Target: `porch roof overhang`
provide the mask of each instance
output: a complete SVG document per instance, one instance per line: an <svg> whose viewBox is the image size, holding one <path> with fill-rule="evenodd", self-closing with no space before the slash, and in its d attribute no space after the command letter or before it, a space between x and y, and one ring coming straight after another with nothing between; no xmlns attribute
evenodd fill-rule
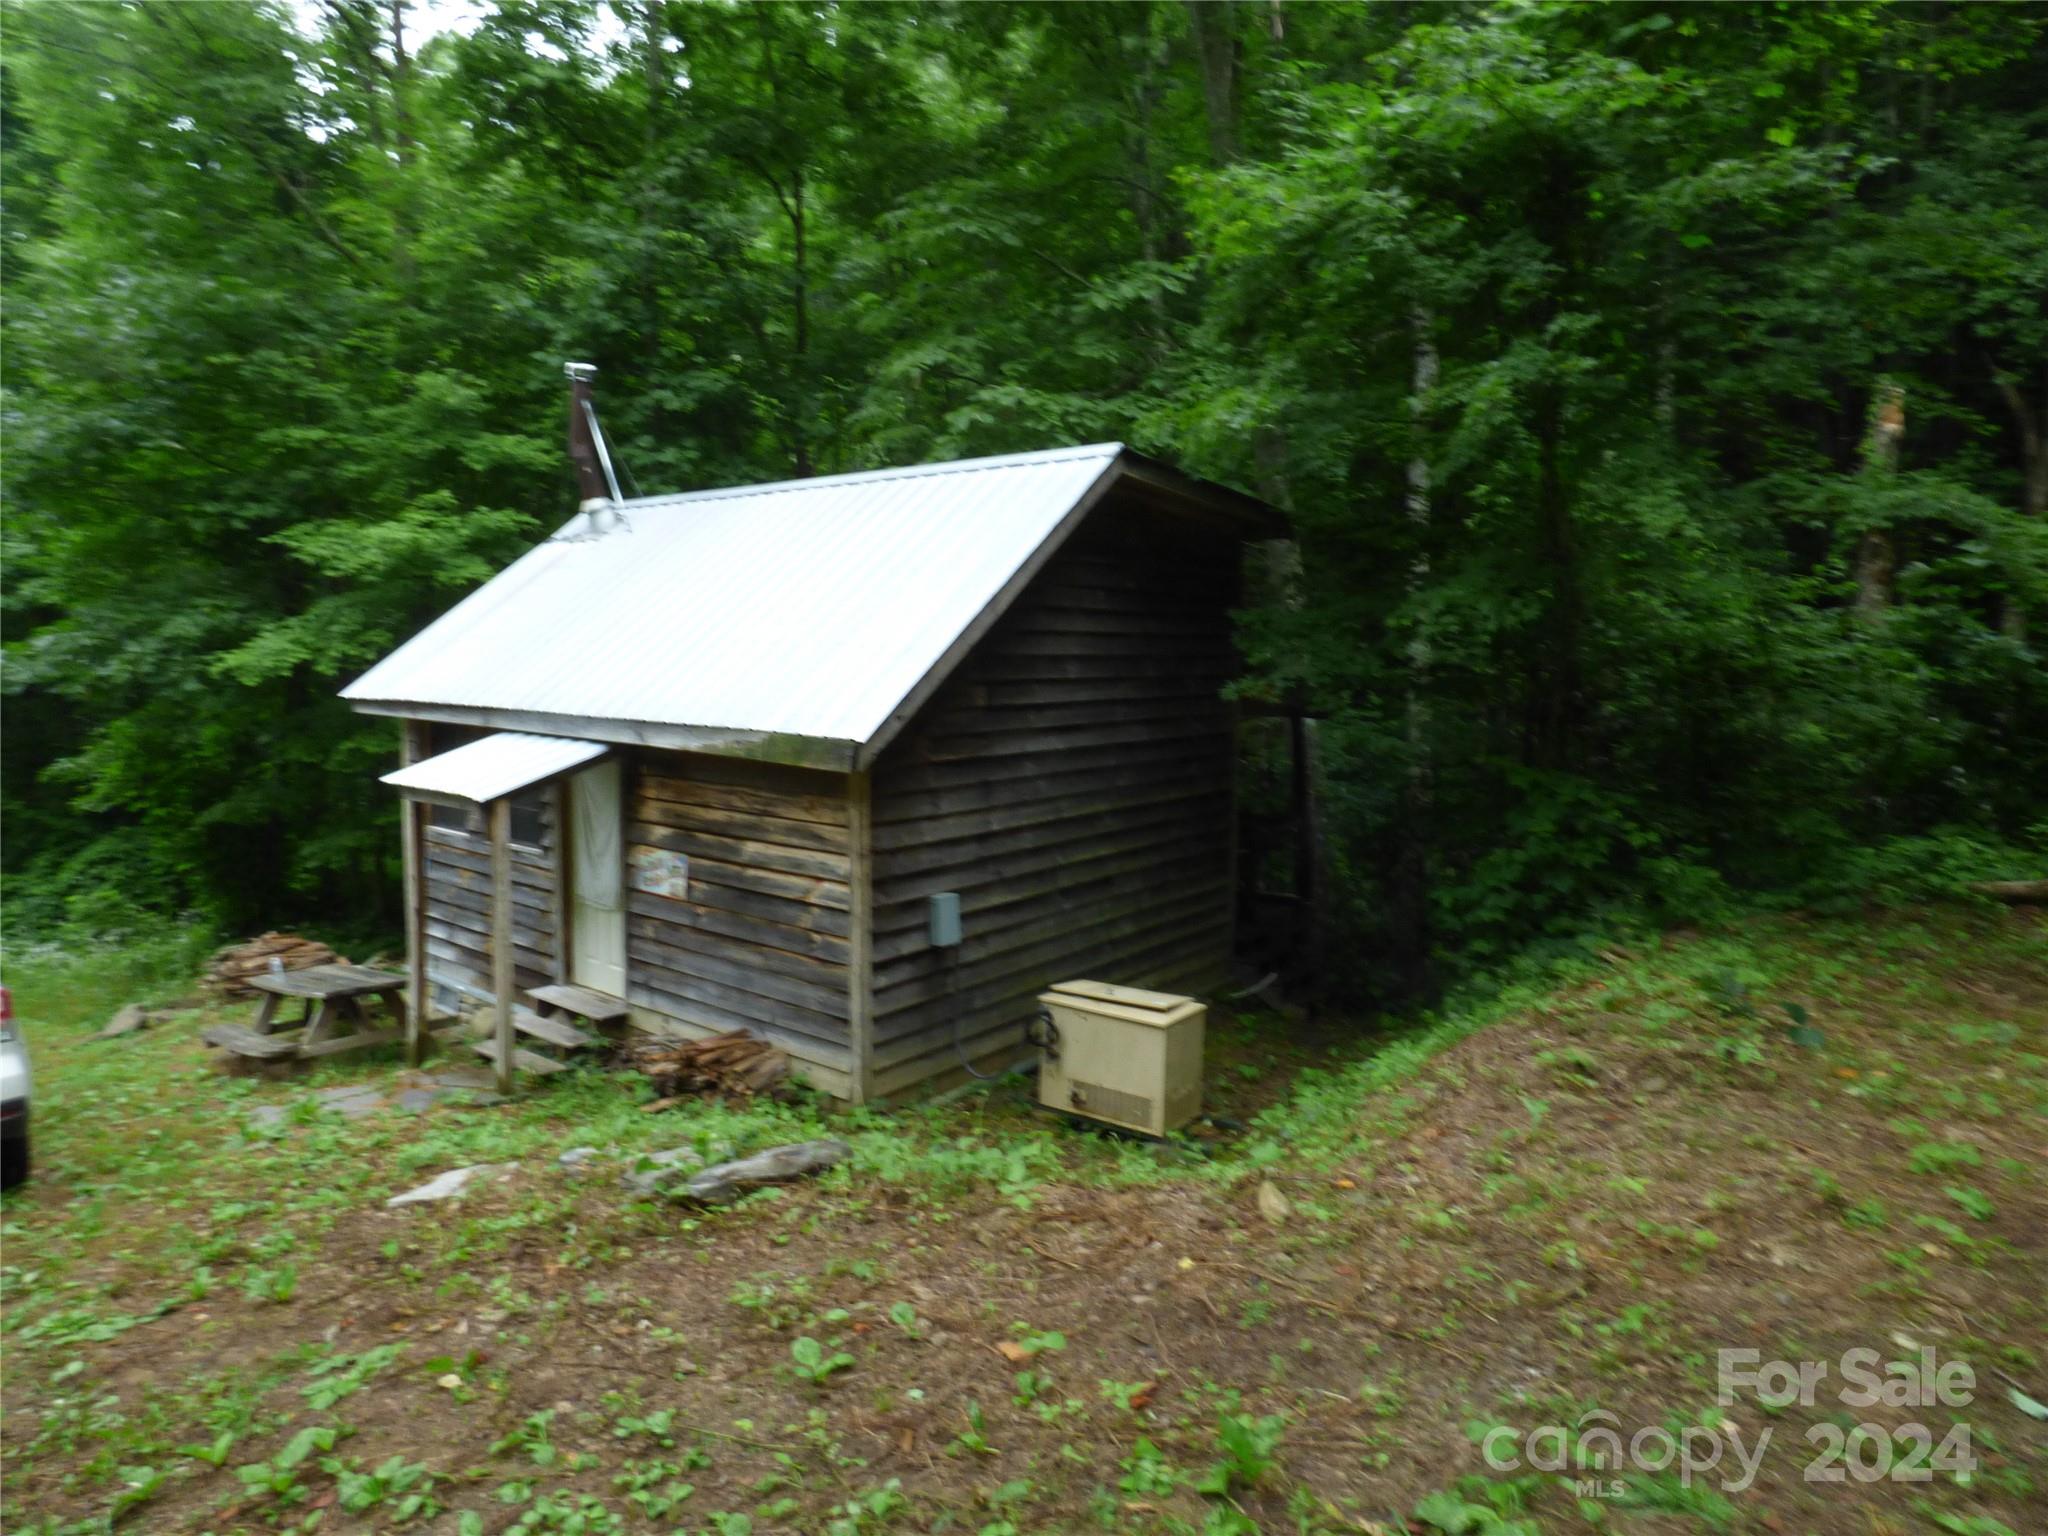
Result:
<svg viewBox="0 0 2048 1536"><path fill-rule="evenodd" d="M575 738L501 731L384 775L381 780L408 798L461 807L484 805L585 767L606 755L612 749L606 743Z"/></svg>

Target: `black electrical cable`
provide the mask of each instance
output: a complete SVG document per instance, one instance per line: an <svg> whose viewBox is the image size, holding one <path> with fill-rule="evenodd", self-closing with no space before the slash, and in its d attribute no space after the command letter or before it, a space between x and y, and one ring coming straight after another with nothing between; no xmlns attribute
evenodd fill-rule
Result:
<svg viewBox="0 0 2048 1536"><path fill-rule="evenodd" d="M1008 1074L1010 1069L994 1072L982 1072L976 1068L966 1054L960 1032L960 1019L957 1012L954 1019L952 1036L954 1047L962 1067L970 1077L983 1081L992 1081Z"/></svg>

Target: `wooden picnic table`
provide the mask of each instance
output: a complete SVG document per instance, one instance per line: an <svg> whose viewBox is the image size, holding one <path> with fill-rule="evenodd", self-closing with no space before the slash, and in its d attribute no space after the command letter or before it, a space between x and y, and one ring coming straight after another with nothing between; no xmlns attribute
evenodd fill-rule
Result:
<svg viewBox="0 0 2048 1536"><path fill-rule="evenodd" d="M405 975L360 965L332 964L276 973L260 973L246 979L263 997L253 1028L224 1024L207 1029L202 1038L241 1057L269 1062L307 1059L392 1043L405 1038ZM364 1009L364 999L380 998L393 1021L389 1027L375 1028ZM300 999L304 1004L299 1020L289 1023L279 1021L280 1009L287 999ZM301 1030L296 1039L282 1038L282 1032Z"/></svg>

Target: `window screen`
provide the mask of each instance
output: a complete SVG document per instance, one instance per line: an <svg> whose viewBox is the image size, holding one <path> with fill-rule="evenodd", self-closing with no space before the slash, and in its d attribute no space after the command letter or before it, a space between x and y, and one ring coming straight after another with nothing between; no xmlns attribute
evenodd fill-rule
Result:
<svg viewBox="0 0 2048 1536"><path fill-rule="evenodd" d="M550 793L546 786L523 791L511 798L510 837L513 843L535 848L545 847L546 808ZM488 838L488 828L482 808L429 804L429 825L484 840ZM427 755L439 755L481 738L488 733L479 728L433 723L427 730Z"/></svg>

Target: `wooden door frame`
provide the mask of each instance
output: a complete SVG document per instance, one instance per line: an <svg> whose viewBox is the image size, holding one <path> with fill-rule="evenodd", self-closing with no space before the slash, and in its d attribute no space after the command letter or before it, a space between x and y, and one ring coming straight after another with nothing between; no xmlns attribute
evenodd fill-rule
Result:
<svg viewBox="0 0 2048 1536"><path fill-rule="evenodd" d="M554 824L553 851L553 903L555 908L556 930L552 965L553 979L558 983L568 983L572 974L574 906L573 877L568 781L566 776L553 784L550 795L550 809Z"/></svg>

